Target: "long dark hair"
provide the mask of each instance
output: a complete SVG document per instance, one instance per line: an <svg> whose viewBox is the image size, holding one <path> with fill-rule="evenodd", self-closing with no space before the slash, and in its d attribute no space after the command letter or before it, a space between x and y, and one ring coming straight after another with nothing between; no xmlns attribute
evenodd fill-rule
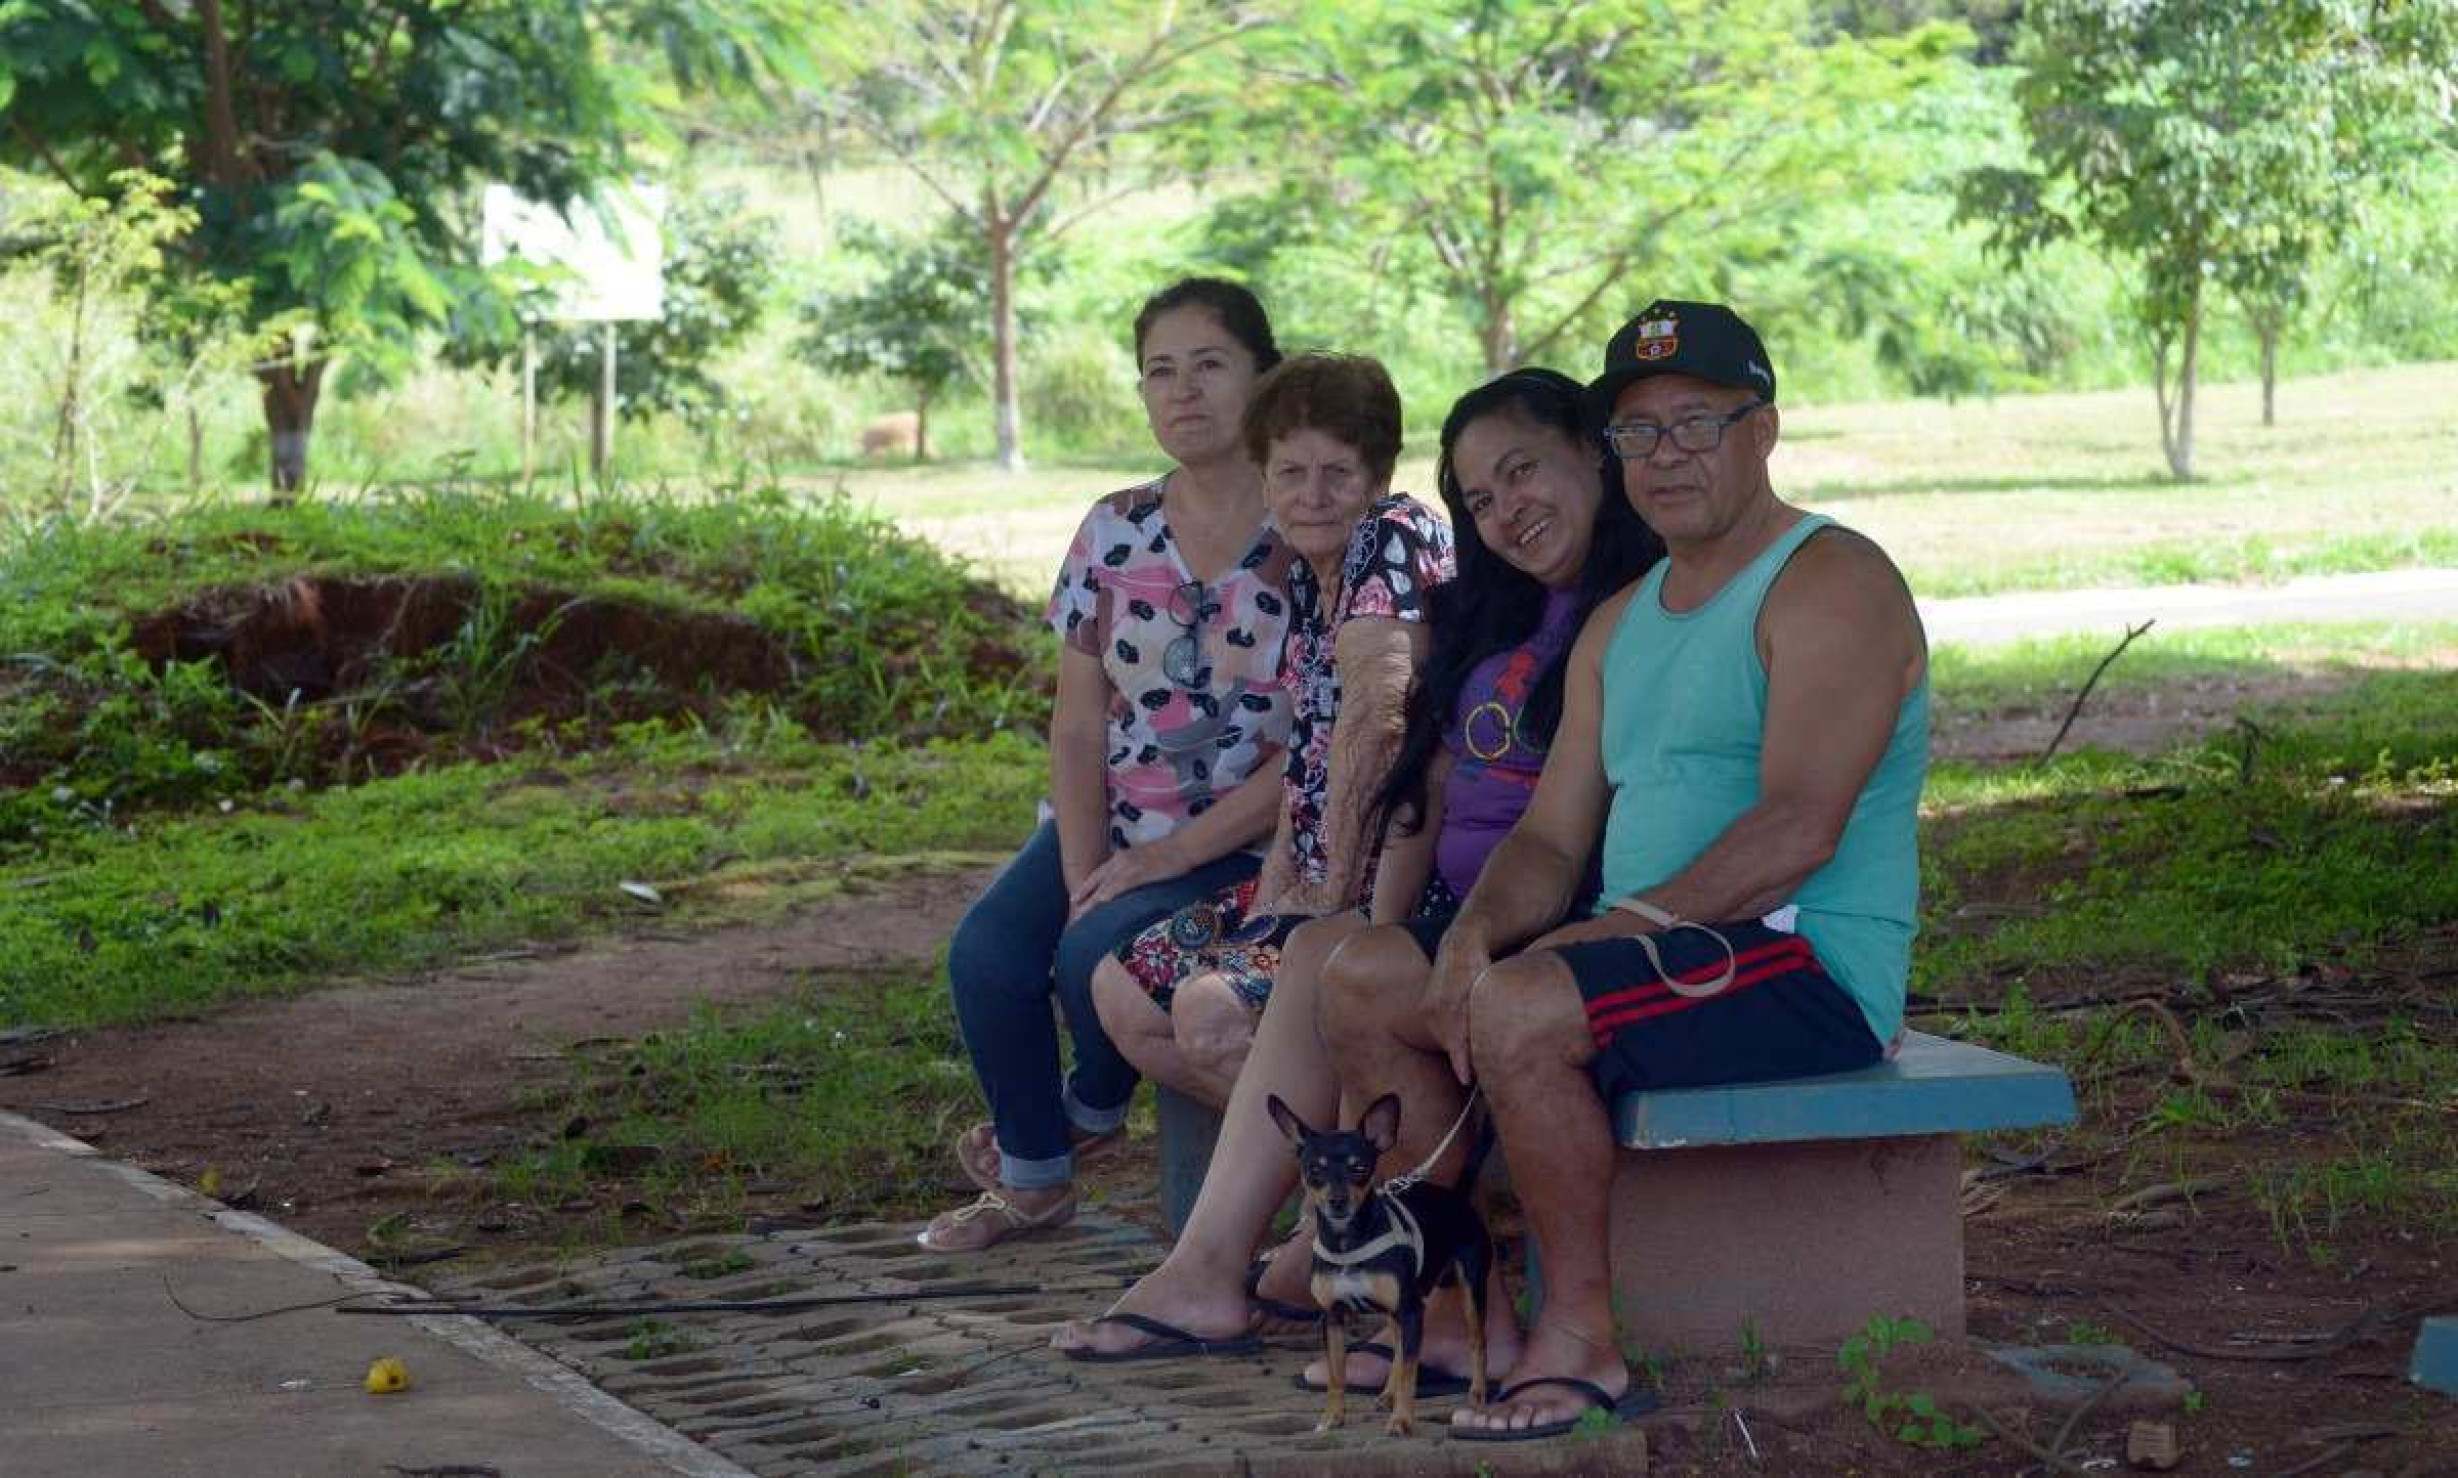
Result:
<svg viewBox="0 0 2458 1478"><path fill-rule="evenodd" d="M1529 641L1541 623L1547 592L1542 583L1485 546L1466 504L1454 460L1458 439L1471 424L1495 414L1514 413L1592 450L1601 493L1587 557L1576 588L1576 619L1581 622L1605 599L1644 574L1665 553L1661 540L1638 516L1623 492L1617 462L1581 420L1581 384L1549 368L1514 369L1466 393L1452 406L1441 429L1436 483L1453 525L1458 576L1430 593L1432 651L1408 704L1406 729L1397 758L1374 802L1372 824L1377 830L1392 816L1408 816L1412 830L1425 813L1427 772L1471 672L1485 659ZM1559 721L1570 648L1567 642L1539 679L1522 710L1522 729L1534 743L1549 745Z"/></svg>

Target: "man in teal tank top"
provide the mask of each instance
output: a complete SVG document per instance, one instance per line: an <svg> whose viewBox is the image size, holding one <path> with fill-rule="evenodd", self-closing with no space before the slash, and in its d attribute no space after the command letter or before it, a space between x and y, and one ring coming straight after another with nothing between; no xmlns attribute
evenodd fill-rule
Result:
<svg viewBox="0 0 2458 1478"><path fill-rule="evenodd" d="M1622 1091L1830 1073L1874 1063L1900 1028L1917 897L1916 810L1927 754L1926 646L1912 599L1894 564L1869 540L1778 499L1768 472L1780 428L1772 363L1755 331L1724 306L1659 300L1613 336L1588 413L1622 464L1624 491L1670 552L1645 579L1596 609L1574 646L1559 729L1529 811L1493 855L1442 945L1427 996L1432 1028L1461 1080L1481 1081L1543 1261L1547 1298L1507 1388L1493 1407L1456 1415L1455 1436L1508 1441L1569 1429L1591 1407L1626 1414L1637 1406L1615 1336L1606 1246L1615 1153L1606 1104ZM1564 922L1585 862L1601 842L1604 894L1595 916Z"/></svg>

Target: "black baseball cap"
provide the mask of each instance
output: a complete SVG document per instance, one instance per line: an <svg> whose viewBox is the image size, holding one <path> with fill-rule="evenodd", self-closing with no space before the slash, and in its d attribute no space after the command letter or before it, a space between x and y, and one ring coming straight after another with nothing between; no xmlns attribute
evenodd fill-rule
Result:
<svg viewBox="0 0 2458 1478"><path fill-rule="evenodd" d="M1683 374L1708 382L1754 391L1766 402L1773 403L1777 387L1770 359L1756 331L1729 307L1718 304L1659 299L1637 314L1612 336L1605 351L1603 373L1585 389L1582 405L1590 426L1605 426L1624 387L1639 379L1660 374Z"/></svg>

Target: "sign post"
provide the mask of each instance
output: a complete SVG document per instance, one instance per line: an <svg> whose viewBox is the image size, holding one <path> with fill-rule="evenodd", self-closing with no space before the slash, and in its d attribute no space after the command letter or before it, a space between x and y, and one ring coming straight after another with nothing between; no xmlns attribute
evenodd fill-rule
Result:
<svg viewBox="0 0 2458 1478"><path fill-rule="evenodd" d="M575 201L568 212L520 196L508 185L489 185L482 196L481 261L488 266L516 258L549 270L554 292L542 315L550 322L602 324L599 375L591 401L591 472L602 480L610 470L617 405L617 326L620 322L654 320L662 316L662 220L667 196L660 186L613 187L594 201ZM523 480L534 476L537 351L535 314L525 314L523 356Z"/></svg>

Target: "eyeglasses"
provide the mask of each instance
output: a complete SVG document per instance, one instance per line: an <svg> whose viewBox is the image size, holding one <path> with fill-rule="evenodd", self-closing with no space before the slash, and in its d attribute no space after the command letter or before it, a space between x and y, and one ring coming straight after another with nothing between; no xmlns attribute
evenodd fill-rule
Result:
<svg viewBox="0 0 2458 1478"><path fill-rule="evenodd" d="M1614 423L1604 429L1604 439L1621 460L1644 460L1653 454L1662 440L1669 437L1676 449L1691 453L1706 453L1718 449L1727 429L1768 403L1754 398L1726 416L1701 415L1684 419L1666 427L1640 421Z"/></svg>
<svg viewBox="0 0 2458 1478"><path fill-rule="evenodd" d="M1186 629L1168 644L1162 654L1162 671L1169 680L1183 688L1194 689L1209 686L1210 669L1204 658L1200 635L1201 626L1223 608L1208 596L1201 580L1189 580L1174 589L1168 603L1169 618Z"/></svg>

